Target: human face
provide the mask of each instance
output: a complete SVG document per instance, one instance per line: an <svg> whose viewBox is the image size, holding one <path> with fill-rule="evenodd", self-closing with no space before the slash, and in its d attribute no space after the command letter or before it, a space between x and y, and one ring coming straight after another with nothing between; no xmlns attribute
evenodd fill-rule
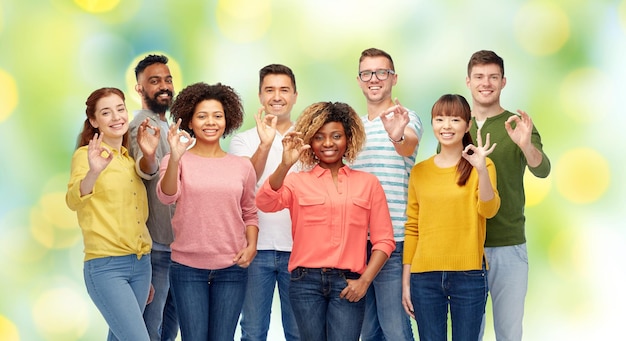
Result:
<svg viewBox="0 0 626 341"><path fill-rule="evenodd" d="M397 74L390 74L387 79L382 81L375 75L367 82L361 81L357 75L357 80L368 103L382 103L386 101L391 101L392 88L397 82ZM359 72L368 71L372 71L392 69L391 61L384 57L380 56L378 57L365 57L359 65Z"/></svg>
<svg viewBox="0 0 626 341"><path fill-rule="evenodd" d="M224 134L226 123L224 111L222 103L216 100L204 100L196 105L192 118L189 124L189 128L193 131L197 142L203 143L201 142L210 143L219 142L219 138Z"/></svg>
<svg viewBox="0 0 626 341"><path fill-rule="evenodd" d="M312 138L310 144L313 152L317 157L319 161L319 165L323 168L332 169L337 169L343 166L342 158L346 151L347 147L347 139L343 125L339 122L328 122L321 127Z"/></svg>
<svg viewBox="0 0 626 341"><path fill-rule="evenodd" d="M458 116L452 116L436 115L432 120L433 131L435 136L442 147L458 145L463 149L463 137L469 130L469 123Z"/></svg>
<svg viewBox="0 0 626 341"><path fill-rule="evenodd" d="M160 63L155 63L145 68L143 72L139 75L138 80L137 90L142 97L143 103L143 107L149 109L158 114L163 114L168 110L172 103L174 92L172 77L169 69L167 65Z"/></svg>
<svg viewBox="0 0 626 341"><path fill-rule="evenodd" d="M289 121L293 105L296 103L297 97L297 93L295 90L290 77L283 74L269 74L264 77L261 86L261 91L259 94L259 99L264 108L266 114L272 114L278 117L278 121Z"/></svg>
<svg viewBox="0 0 626 341"><path fill-rule="evenodd" d="M120 146L124 136L128 130L128 113L122 98L115 94L111 94L101 98L97 102L95 108L95 117L90 120L91 125L99 130L104 142L112 146Z"/></svg>
<svg viewBox="0 0 626 341"><path fill-rule="evenodd" d="M506 86L506 79L502 74L500 67L496 64L484 64L482 65L476 65L472 67L469 77L466 78L466 83L471 92L474 104L484 107L489 107L495 105L499 106L501 90Z"/></svg>

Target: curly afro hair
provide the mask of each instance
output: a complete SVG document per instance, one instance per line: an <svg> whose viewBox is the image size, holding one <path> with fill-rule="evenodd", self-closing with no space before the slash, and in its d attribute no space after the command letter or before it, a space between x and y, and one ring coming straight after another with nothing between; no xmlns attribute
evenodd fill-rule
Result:
<svg viewBox="0 0 626 341"><path fill-rule="evenodd" d="M211 85L201 82L186 86L177 96L170 109L172 119L175 123L178 119L182 119L180 127L193 136L193 131L188 127L191 121L196 107L200 102L207 100L215 100L221 103L224 109L224 113L226 125L223 138L237 130L242 125L244 117L244 112L242 102L240 97L232 87L219 83Z"/></svg>
<svg viewBox="0 0 626 341"><path fill-rule="evenodd" d="M347 138L347 148L343 159L349 163L352 163L363 146L366 138L364 126L360 118L353 108L347 104L339 102L319 102L311 105L304 109L295 124L295 131L301 132L304 144L310 144L312 138L324 124L331 122L338 122L342 124ZM310 168L319 163L311 149L308 149L300 155L300 161L305 168Z"/></svg>

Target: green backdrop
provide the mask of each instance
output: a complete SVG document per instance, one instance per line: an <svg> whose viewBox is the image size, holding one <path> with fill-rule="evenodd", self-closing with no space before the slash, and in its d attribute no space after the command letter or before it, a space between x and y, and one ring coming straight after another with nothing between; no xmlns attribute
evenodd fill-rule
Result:
<svg viewBox="0 0 626 341"><path fill-rule="evenodd" d="M252 127L257 106L258 69L269 63L285 63L296 72L299 94L294 116L313 101L344 101L364 114L365 102L356 81L359 53L367 47L379 47L393 55L399 80L394 93L404 105L416 111L425 123L425 132L418 158L423 160L435 152L435 142L429 122L430 107L442 93L470 94L464 83L469 55L480 49L493 49L505 59L507 82L501 102L508 110L526 109L540 131L554 170L547 179L527 178L527 234L531 270L525 322L526 340L579 340L615 338L623 328L626 240L623 222L618 221L618 210L624 211L625 115L621 112L626 74L626 1L592 0L518 1L441 1L273 0L173 1L157 0L0 0L0 303L0 340L103 340L107 326L86 293L82 277L82 240L75 214L66 208L64 197L75 140L84 119L84 103L91 90L111 85L126 91L129 110L139 109L132 70L137 60L152 52L170 55L177 90L197 81L230 84L241 94L247 114L244 128ZM272 337L280 337L280 323L272 323ZM488 327L486 339L493 339L493 332Z"/></svg>

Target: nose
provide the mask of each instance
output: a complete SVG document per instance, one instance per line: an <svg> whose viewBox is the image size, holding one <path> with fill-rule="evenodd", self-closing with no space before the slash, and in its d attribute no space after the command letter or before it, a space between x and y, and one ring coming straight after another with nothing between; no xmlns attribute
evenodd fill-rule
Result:
<svg viewBox="0 0 626 341"><path fill-rule="evenodd" d="M323 146L332 146L333 144L333 142L332 137L326 137L323 142Z"/></svg>

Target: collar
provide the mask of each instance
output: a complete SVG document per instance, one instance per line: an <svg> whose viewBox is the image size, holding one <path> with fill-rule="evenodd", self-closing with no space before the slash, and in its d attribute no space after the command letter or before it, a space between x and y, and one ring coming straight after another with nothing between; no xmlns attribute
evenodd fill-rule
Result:
<svg viewBox="0 0 626 341"><path fill-rule="evenodd" d="M325 172L331 172L327 169L323 168L317 164L316 164L313 169L312 168L310 172L319 178L319 177L323 176ZM342 172L346 174L345 175L349 177L350 175L354 170L352 170L349 166L344 164L344 166L340 168L338 173L341 174Z"/></svg>

